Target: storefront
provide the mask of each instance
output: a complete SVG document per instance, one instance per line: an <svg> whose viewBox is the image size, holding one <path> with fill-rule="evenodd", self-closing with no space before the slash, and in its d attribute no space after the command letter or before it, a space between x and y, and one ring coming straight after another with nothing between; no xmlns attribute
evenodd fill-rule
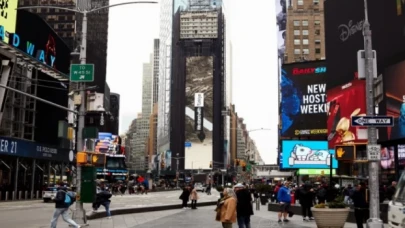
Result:
<svg viewBox="0 0 405 228"><path fill-rule="evenodd" d="M1 195L0 199L4 200L8 195L7 199L27 199L38 198L37 193L42 194L41 192L45 186L54 185L61 181L67 181L70 169L72 168L71 163L74 158L73 152L66 149L61 149L57 147L40 144L30 141L5 137L0 137L0 187Z"/></svg>

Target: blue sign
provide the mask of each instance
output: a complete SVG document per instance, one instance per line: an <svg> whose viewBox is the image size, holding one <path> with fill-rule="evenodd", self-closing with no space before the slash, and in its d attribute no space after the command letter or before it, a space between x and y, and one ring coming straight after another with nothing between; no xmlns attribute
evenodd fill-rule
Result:
<svg viewBox="0 0 405 228"><path fill-rule="evenodd" d="M297 169L301 168L310 169L325 169L330 168L330 156L334 156L335 150L328 150L328 141L312 141L290 140L282 140L282 169ZM338 162L335 157L332 157L332 165L333 169L338 168Z"/></svg>
<svg viewBox="0 0 405 228"><path fill-rule="evenodd" d="M351 119L351 125L354 126L362 126L366 127L369 126L386 127L390 127L394 126L394 118L391 116L352 116Z"/></svg>
<svg viewBox="0 0 405 228"><path fill-rule="evenodd" d="M0 137L0 155L7 155L23 157L48 160L68 162L70 161L69 156L69 149L61 149L56 147L44 145L29 141L25 140L5 137Z"/></svg>
<svg viewBox="0 0 405 228"><path fill-rule="evenodd" d="M185 147L191 147L192 143L190 142L185 142Z"/></svg>

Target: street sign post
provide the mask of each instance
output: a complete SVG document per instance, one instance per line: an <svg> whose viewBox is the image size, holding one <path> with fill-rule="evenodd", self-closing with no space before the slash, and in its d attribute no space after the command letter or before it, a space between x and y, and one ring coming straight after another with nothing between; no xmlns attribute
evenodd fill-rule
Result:
<svg viewBox="0 0 405 228"><path fill-rule="evenodd" d="M381 159L381 145L367 145L367 152L368 150L367 156L369 161L380 161Z"/></svg>
<svg viewBox="0 0 405 228"><path fill-rule="evenodd" d="M352 116L351 119L351 125L355 127L390 127L394 126L394 118L391 116Z"/></svg>
<svg viewBox="0 0 405 228"><path fill-rule="evenodd" d="M94 80L94 64L71 64L70 71L70 81L73 82L93 82Z"/></svg>

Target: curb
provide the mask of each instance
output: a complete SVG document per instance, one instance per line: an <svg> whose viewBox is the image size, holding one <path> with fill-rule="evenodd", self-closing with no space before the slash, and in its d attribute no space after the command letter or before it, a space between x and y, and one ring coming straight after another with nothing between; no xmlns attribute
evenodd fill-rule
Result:
<svg viewBox="0 0 405 228"><path fill-rule="evenodd" d="M111 209L111 216L128 214L139 213L150 212L167 210L180 209L182 208L181 204L177 204L173 205L166 205L150 207L132 208L121 208ZM107 217L106 212L105 211L101 212L91 213L86 215L88 220L90 220L102 218ZM196 204L200 207L205 206L212 206L217 205L217 201L211 201L209 202L205 202L198 203Z"/></svg>

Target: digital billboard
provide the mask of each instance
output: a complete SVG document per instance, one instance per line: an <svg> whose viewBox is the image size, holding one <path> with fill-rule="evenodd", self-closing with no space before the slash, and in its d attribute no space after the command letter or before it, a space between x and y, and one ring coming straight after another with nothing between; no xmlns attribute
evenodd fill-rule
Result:
<svg viewBox="0 0 405 228"><path fill-rule="evenodd" d="M387 147L381 147L381 159L380 164L381 162L381 168L384 170L394 170L395 168L395 147L393 146L389 146Z"/></svg>
<svg viewBox="0 0 405 228"><path fill-rule="evenodd" d="M197 57L186 57L186 64L185 103L185 145L188 145L185 149L185 169L209 169L209 165L212 160L213 154L213 141L212 137L213 121L213 56L199 56Z"/></svg>
<svg viewBox="0 0 405 228"><path fill-rule="evenodd" d="M311 62L287 64L283 64L281 78L281 101L280 110L282 124L281 135L283 137L291 137L317 135L325 135L326 137L327 131L326 123L327 117L326 95L327 89L327 68L324 61L318 61L316 62Z"/></svg>
<svg viewBox="0 0 405 228"><path fill-rule="evenodd" d="M16 9L18 5L18 1L16 0L4 0L6 1L1 1L0 6L0 25L4 27L4 31L5 35L3 40L5 43L9 43L9 35L15 33L16 25L17 14L17 10Z"/></svg>
<svg viewBox="0 0 405 228"><path fill-rule="evenodd" d="M298 169L302 168L307 169L325 169L330 168L330 156L333 155L332 162L332 168L338 168L338 163L334 155L334 150L328 149L328 141L312 141L290 140L282 140L282 152L283 156L282 169Z"/></svg>
<svg viewBox="0 0 405 228"><path fill-rule="evenodd" d="M286 39L287 16L287 4L286 0L277 0L275 1L276 7L276 20L277 24L278 42L278 55L281 62L282 64L284 60L284 55L286 47L285 45Z"/></svg>
<svg viewBox="0 0 405 228"><path fill-rule="evenodd" d="M114 154L122 154L121 147L120 148L121 142L121 138L118 136L111 133L105 132L99 132L99 136L95 143L95 152L105 153Z"/></svg>
<svg viewBox="0 0 405 228"><path fill-rule="evenodd" d="M47 65L63 73L67 74L69 73L70 59L70 50L64 42L46 22L38 15L24 10L19 10L18 12L15 33L10 37L9 44L17 48Z"/></svg>
<svg viewBox="0 0 405 228"><path fill-rule="evenodd" d="M365 80L355 80L328 90L327 95L327 105L328 109L327 116L327 125L328 131L329 149L335 149L335 146L367 142L367 127L351 127L351 116L366 116L365 89Z"/></svg>

